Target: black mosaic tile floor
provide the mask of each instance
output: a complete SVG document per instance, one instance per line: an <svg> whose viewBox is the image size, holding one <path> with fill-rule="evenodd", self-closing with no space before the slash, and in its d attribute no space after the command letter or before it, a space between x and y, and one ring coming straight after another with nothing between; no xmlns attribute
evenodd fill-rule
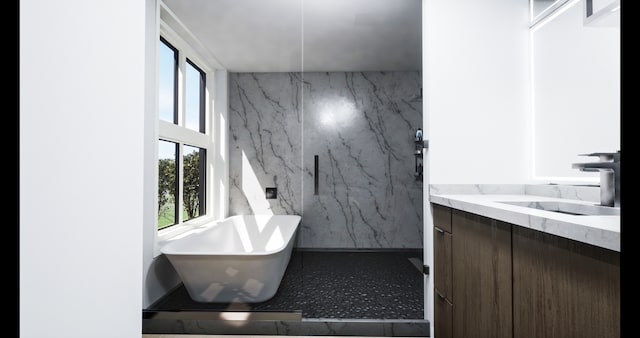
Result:
<svg viewBox="0 0 640 338"><path fill-rule="evenodd" d="M341 319L424 319L423 274L413 262L421 260L422 252L342 252L320 251L294 251L280 286L275 296L268 301L252 304L224 303L199 303L191 300L184 286L180 286L151 306L148 310L167 311L212 310L301 311L304 319L318 318Z"/></svg>

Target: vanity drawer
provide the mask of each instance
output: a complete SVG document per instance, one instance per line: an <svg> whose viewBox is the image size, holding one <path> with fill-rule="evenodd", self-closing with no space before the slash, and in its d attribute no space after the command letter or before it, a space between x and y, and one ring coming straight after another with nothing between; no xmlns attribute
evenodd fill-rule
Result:
<svg viewBox="0 0 640 338"><path fill-rule="evenodd" d="M433 216L434 226L438 228L447 232L452 233L452 213L451 208L443 206L436 204L432 204Z"/></svg>
<svg viewBox="0 0 640 338"><path fill-rule="evenodd" d="M434 228L434 284L441 294L442 295L451 301L453 301L452 296L452 234L441 229Z"/></svg>

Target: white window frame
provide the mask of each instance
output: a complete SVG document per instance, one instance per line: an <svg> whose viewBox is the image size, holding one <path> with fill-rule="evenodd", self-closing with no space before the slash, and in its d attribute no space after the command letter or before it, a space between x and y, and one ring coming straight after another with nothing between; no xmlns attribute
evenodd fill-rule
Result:
<svg viewBox="0 0 640 338"><path fill-rule="evenodd" d="M178 125L159 119L159 109L156 114L157 125L156 150L160 139L175 142L179 144L177 157L178 175L177 203L180 214L178 223L158 230L157 218L155 216L156 242L155 256L159 255L159 246L176 236L211 221L216 213L213 209L215 204L212 181L214 181L213 172L216 145L214 141L213 114L212 94L215 90L215 68L211 67L193 48L162 20L160 20L160 34L157 38L157 47L156 60L159 60L160 35L178 51L178 70L177 77L178 95L177 99L178 113ZM206 150L205 193L205 205L206 211L204 215L186 221L182 220L181 213L183 201L183 183L182 179L183 169L183 145L198 147ZM185 87L187 58L205 74L205 134L185 127L185 105L184 94ZM156 187L158 178L158 173L156 164ZM156 87L156 93L159 89L159 82ZM159 157L156 153L156 162ZM155 205L157 206L157 195Z"/></svg>

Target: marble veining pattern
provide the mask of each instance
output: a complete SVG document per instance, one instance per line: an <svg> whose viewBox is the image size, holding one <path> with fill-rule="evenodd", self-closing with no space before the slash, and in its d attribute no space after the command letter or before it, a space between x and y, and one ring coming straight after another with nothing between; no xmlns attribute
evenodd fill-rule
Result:
<svg viewBox="0 0 640 338"><path fill-rule="evenodd" d="M521 194L560 198L595 202L600 203L600 190L598 186L573 185L555 184L429 184L429 194L512 194L523 195Z"/></svg>
<svg viewBox="0 0 640 338"><path fill-rule="evenodd" d="M297 246L309 248L421 248L423 240L422 197L422 183L415 181L414 135L417 128L422 126L422 102L414 99L421 85L420 72L338 72L334 73L230 73L229 106L230 110L230 215L255 213L298 214L303 216ZM319 193L314 195L314 154L319 157ZM264 199L264 187L278 187L278 199ZM253 180L260 187L251 189Z"/></svg>
<svg viewBox="0 0 640 338"><path fill-rule="evenodd" d="M552 197L595 202L600 204L600 188L597 186L587 186L565 185L533 185L529 184L525 186L525 194L530 195L535 195Z"/></svg>
<svg viewBox="0 0 640 338"><path fill-rule="evenodd" d="M301 194L301 163L300 159L302 151L301 132L301 73L231 73L229 77L230 174L229 215L272 213L302 215ZM278 187L278 199L265 199L265 187Z"/></svg>
<svg viewBox="0 0 640 338"><path fill-rule="evenodd" d="M368 72L350 73L336 72L332 73L304 73L304 138L304 166L302 240L302 247L357 248L421 248L423 239L422 230L422 184L415 179L414 136L416 129L422 126L422 102L413 100L413 95L420 89L421 77L419 72ZM319 156L319 191L315 196L313 184L314 154Z"/></svg>
<svg viewBox="0 0 640 338"><path fill-rule="evenodd" d="M525 187L521 184L429 184L430 194L525 194Z"/></svg>

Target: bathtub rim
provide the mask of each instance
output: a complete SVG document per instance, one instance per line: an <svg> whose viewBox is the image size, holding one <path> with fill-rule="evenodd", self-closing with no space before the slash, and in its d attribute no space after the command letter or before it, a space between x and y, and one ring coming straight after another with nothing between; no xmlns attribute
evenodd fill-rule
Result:
<svg viewBox="0 0 640 338"><path fill-rule="evenodd" d="M290 215L292 214L282 215L256 214L249 215L235 215L222 219L212 219L207 222L202 224L199 226L181 233L173 237L181 236L180 238L173 240L170 238L166 239L164 244L159 249L160 254L167 256L216 256L235 257L258 256L266 256L275 255L283 252L288 247L289 243L295 242L302 218L300 215ZM173 243L188 238L193 235L198 235L198 233L206 231L212 227L219 225L225 221L229 221L233 218L238 218L245 217L248 216L296 216L298 219L294 230L289 241L284 242L282 246L276 249L267 251L251 252L235 252L231 253L227 252L209 252L187 251L169 251Z"/></svg>

